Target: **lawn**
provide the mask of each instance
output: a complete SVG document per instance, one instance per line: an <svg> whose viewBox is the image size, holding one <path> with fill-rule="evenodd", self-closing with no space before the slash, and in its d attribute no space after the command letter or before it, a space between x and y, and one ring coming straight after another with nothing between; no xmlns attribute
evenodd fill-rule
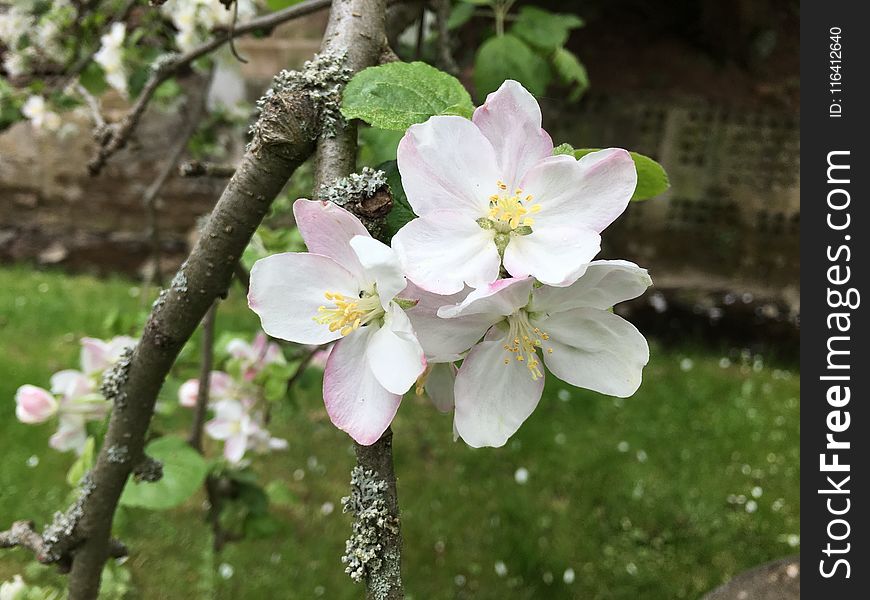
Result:
<svg viewBox="0 0 870 600"><path fill-rule="evenodd" d="M476 450L452 441L452 421L415 396L408 396L393 427L405 542L404 577L409 596L418 600L527 598L646 599L695 598L747 567L799 551L799 379L796 366L744 354L689 346L666 349L654 343L643 386L633 398L620 400L572 388L550 378L540 407L504 448ZM330 425L319 397L317 376L312 373L294 399L276 408L272 429L291 443L288 450L256 462L261 479L291 492L270 509L279 523L274 533L232 544L214 556L200 495L180 509L164 512L124 509L115 521L116 533L130 545L131 597L147 599L361 598L361 588L349 581L340 562L350 518L340 512L340 497L345 495L354 453L348 437ZM80 336L110 337L137 321L154 294L125 279L104 280L14 267L0 268L0 528L21 517L44 523L68 501L65 474L75 457L47 449L51 426L24 426L15 420L13 395L20 384L46 385L52 372L76 365ZM235 289L218 314L218 331L254 332L256 321ZM155 424L161 431L183 430L188 414L174 409L170 384ZM22 550L0 552L0 582L24 570L30 558ZM188 351L175 372L176 382L196 373L195 353ZM50 569L29 567L27 573L51 581Z"/></svg>

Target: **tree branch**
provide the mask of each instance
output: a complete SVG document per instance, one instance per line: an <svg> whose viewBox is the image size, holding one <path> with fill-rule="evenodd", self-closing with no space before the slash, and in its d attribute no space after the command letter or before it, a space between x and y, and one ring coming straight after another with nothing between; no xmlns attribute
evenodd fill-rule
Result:
<svg viewBox="0 0 870 600"><path fill-rule="evenodd" d="M214 332L217 307L217 300L207 311L202 323L202 347L200 372L198 380L198 390L189 439L189 445L202 454L202 436L209 403L211 372L213 367L214 343Z"/></svg>
<svg viewBox="0 0 870 600"><path fill-rule="evenodd" d="M37 561L43 564L56 564L61 572L68 572L73 558L68 554L57 556L53 548L42 535L36 532L33 521L15 521L8 530L0 532L0 548L10 548L19 547L31 551ZM128 555L127 547L121 542L112 538L109 542L109 556L113 558L120 558Z"/></svg>
<svg viewBox="0 0 870 600"><path fill-rule="evenodd" d="M199 161L197 160L190 160L179 165L179 174L183 177L189 178L198 177L227 178L231 177L237 168L233 165Z"/></svg>
<svg viewBox="0 0 870 600"><path fill-rule="evenodd" d="M159 86L183 68L220 47L235 37L258 31L269 30L287 21L313 13L330 5L330 0L306 0L285 9L264 15L237 26L231 31L226 31L216 34L214 38L180 55L167 55L153 66L151 74L131 109L120 121L109 126L109 134L99 141L99 146L88 166L89 171L93 176L99 173L110 156L124 147L138 124L153 95Z"/></svg>
<svg viewBox="0 0 870 600"><path fill-rule="evenodd" d="M368 447L356 444L357 464L364 474L367 470L386 482L385 501L388 512L386 519L395 526L384 530L380 538L379 567L364 573L367 589L367 597L371 600L396 600L404 598L401 576L401 537L397 491L392 452L392 433L389 429L379 441ZM347 65L354 73L377 63L386 43L385 26L385 0L334 0L321 52L347 51ZM319 194L322 187L350 174L356 170L357 132L355 123L343 123L336 127L335 136L321 136L318 141L315 162L315 195Z"/></svg>

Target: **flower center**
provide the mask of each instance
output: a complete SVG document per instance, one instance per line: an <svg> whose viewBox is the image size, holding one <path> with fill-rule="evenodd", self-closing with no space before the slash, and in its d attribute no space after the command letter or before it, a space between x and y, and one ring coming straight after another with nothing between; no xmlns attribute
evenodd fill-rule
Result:
<svg viewBox="0 0 870 600"><path fill-rule="evenodd" d="M327 300L331 302L331 306L322 305L318 309L318 314L312 318L317 322L328 326L330 331L340 331L341 335L345 336L375 319L381 317L384 313L378 294L374 292L367 293L361 292L359 297L347 297L341 294L327 291L324 295Z"/></svg>
<svg viewBox="0 0 870 600"><path fill-rule="evenodd" d="M537 352L537 348L543 348L545 342L549 340L549 334L532 325L528 318L528 314L523 310L508 317L509 330L508 341L503 347L510 354L504 360L505 365L510 364L511 356L517 361L526 365L533 381L543 376ZM554 348L548 347L546 351L551 354Z"/></svg>
<svg viewBox="0 0 870 600"><path fill-rule="evenodd" d="M494 222L495 227L499 232L506 233L517 230L519 228L529 228L534 224L534 220L531 216L541 210L541 204L534 204L532 194L524 194L523 189L517 188L511 193L504 182L498 180L497 184L499 192L489 197L489 216ZM530 233L529 230L523 233Z"/></svg>

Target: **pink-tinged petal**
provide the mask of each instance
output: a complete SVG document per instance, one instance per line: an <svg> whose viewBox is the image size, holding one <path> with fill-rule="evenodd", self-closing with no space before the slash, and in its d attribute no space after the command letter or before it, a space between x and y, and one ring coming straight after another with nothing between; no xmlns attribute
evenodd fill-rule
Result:
<svg viewBox="0 0 870 600"><path fill-rule="evenodd" d="M325 297L326 292L338 293L348 297L356 297L360 290L352 274L330 258L321 255L302 253L281 253L258 260L252 268L248 298L249 307L260 317L263 329L271 336L302 344L322 344L342 337L339 331L331 332L327 325L316 322L319 307L330 304Z"/></svg>
<svg viewBox="0 0 870 600"><path fill-rule="evenodd" d="M403 187L409 202L415 213L421 217L438 210L452 210L463 212L473 220L488 213L488 197L498 191L497 184L501 177L493 147L476 125L464 118L456 116L434 116L424 123L412 125L398 144L397 159Z"/></svg>
<svg viewBox="0 0 870 600"><path fill-rule="evenodd" d="M459 304L441 307L438 311L438 316L445 319L474 315L485 315L489 317L491 325L512 314L529 303L531 291L534 285L534 279L529 277L498 280L486 286L474 290Z"/></svg>
<svg viewBox="0 0 870 600"><path fill-rule="evenodd" d="M232 377L228 374L222 371L211 371L209 382L210 400L214 402L232 398L236 385Z"/></svg>
<svg viewBox="0 0 870 600"><path fill-rule="evenodd" d="M482 342L474 347L463 363L456 377L455 392L455 427L460 437L471 447L501 447L513 435L534 410L540 400L544 385L544 377L533 380L527 368L503 349L507 339L497 339Z"/></svg>
<svg viewBox="0 0 870 600"><path fill-rule="evenodd" d="M628 152L622 149L612 148L588 154L578 161L568 155L552 156L541 161L527 172L519 184L525 194L533 195L533 203L541 206L540 212L534 215L533 230L570 225L592 229L599 233L624 212L636 187L637 175L633 160Z"/></svg>
<svg viewBox="0 0 870 600"><path fill-rule="evenodd" d="M640 296L653 283L646 270L628 261L616 260L591 261L582 277L568 287L553 287L545 286L534 290L530 311L551 313L560 312L582 307L607 309L621 302Z"/></svg>
<svg viewBox="0 0 870 600"><path fill-rule="evenodd" d="M630 397L640 386L643 368L649 360L649 349L645 338L631 323L608 311L591 308L578 308L569 311L557 313L547 318L534 321L535 325L548 333L550 338L547 342L554 352L543 352L545 364L555 376L570 384L617 397Z"/></svg>
<svg viewBox="0 0 870 600"><path fill-rule="evenodd" d="M102 340L88 337L85 337L80 340L81 348L80 360L82 369L85 373L90 374L102 371L110 366L110 348L108 344Z"/></svg>
<svg viewBox="0 0 870 600"><path fill-rule="evenodd" d="M241 461L247 448L248 437L246 436L238 434L227 439L224 443L223 454L226 460L232 464L236 464Z"/></svg>
<svg viewBox="0 0 870 600"><path fill-rule="evenodd" d="M186 408L192 408L196 406L199 388L199 383L198 379L189 379L180 386L178 394L180 405Z"/></svg>
<svg viewBox="0 0 870 600"><path fill-rule="evenodd" d="M256 355L255 351L252 346L242 339L238 338L232 338L227 344L226 349L228 354L235 359L253 359Z"/></svg>
<svg viewBox="0 0 870 600"><path fill-rule="evenodd" d="M139 341L129 336L116 336L109 341L107 345L108 357L110 364L113 364L119 360L123 355L125 350L136 345Z"/></svg>
<svg viewBox="0 0 870 600"><path fill-rule="evenodd" d="M560 226L537 230L526 236L512 236L505 251L504 258L505 269L514 277L532 276L548 286L567 286L574 282L585 272L587 265L600 250L600 235L592 230L574 226Z"/></svg>
<svg viewBox="0 0 870 600"><path fill-rule="evenodd" d="M390 304L384 316L384 325L371 335L366 350L368 365L378 382L389 392L396 394L403 394L409 390L426 368L426 361L423 350L414 333L410 320L403 310L395 304Z"/></svg>
<svg viewBox="0 0 870 600"><path fill-rule="evenodd" d="M453 363L438 363L432 365L426 380L424 388L427 395L435 406L438 411L442 413L448 413L454 409L454 389L457 369Z"/></svg>
<svg viewBox="0 0 870 600"><path fill-rule="evenodd" d="M334 347L334 344L330 344L325 347L315 352L311 359L309 365L319 369L325 369L327 361Z"/></svg>
<svg viewBox="0 0 870 600"><path fill-rule="evenodd" d="M204 430L207 435L213 439L218 440L227 440L238 433L240 424L236 421L220 418L215 418L205 423Z"/></svg>
<svg viewBox="0 0 870 600"><path fill-rule="evenodd" d="M292 206L297 225L309 252L330 257L357 277L362 277L362 269L356 256L349 245L350 240L357 235L368 237L371 236L356 216L331 202L302 199L298 199Z"/></svg>
<svg viewBox="0 0 870 600"><path fill-rule="evenodd" d="M476 288L498 279L500 260L494 241L494 231L482 229L474 220L458 212L439 211L409 222L397 232L392 241L406 276L421 288L437 294L452 294L462 291L466 284Z"/></svg>
<svg viewBox="0 0 870 600"><path fill-rule="evenodd" d="M362 327L344 338L336 344L328 359L324 375L323 392L327 413L335 426L346 432L357 442L364 445L370 445L377 441L393 420L401 401L401 395L390 393L380 384L368 365L365 350L374 331L373 327Z"/></svg>
<svg viewBox="0 0 870 600"><path fill-rule="evenodd" d="M94 393L96 389L96 385L92 377L86 375L80 371L70 369L57 372L50 378L51 390L54 394L61 395L66 400L71 400Z"/></svg>
<svg viewBox="0 0 870 600"><path fill-rule="evenodd" d="M469 292L465 291L448 296L444 296L425 291L411 283L401 296L418 302L415 306L406 311L418 340L429 362L448 362L457 360L479 340L494 321L488 314L479 314L446 319L438 316L437 311L442 307L461 303Z"/></svg>
<svg viewBox="0 0 870 600"><path fill-rule="evenodd" d="M87 440L87 436L84 418L78 415L65 415L61 418L58 430L49 438L49 446L61 452L74 451L80 455L83 451Z"/></svg>
<svg viewBox="0 0 870 600"><path fill-rule="evenodd" d="M539 161L553 154L553 142L548 133L541 128L542 120L541 110L536 99L518 81L506 80L498 90L489 94L485 102L474 111L473 121L494 147L500 169L501 179L509 189L514 189L524 174Z"/></svg>
<svg viewBox="0 0 870 600"><path fill-rule="evenodd" d="M45 422L57 412L58 406L57 401L51 393L44 389L33 385L24 385L19 387L15 395L16 409L16 416L21 423L32 424Z"/></svg>
<svg viewBox="0 0 870 600"><path fill-rule="evenodd" d="M365 236L356 236L349 242L365 271L367 281L375 282L382 307L386 310L393 298L406 287L407 283L396 254L392 248L375 239Z"/></svg>

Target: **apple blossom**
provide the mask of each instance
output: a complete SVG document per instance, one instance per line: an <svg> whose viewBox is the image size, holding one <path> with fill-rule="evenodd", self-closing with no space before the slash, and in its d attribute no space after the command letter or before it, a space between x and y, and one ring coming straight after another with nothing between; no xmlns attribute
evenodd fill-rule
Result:
<svg viewBox="0 0 870 600"><path fill-rule="evenodd" d="M234 465L240 463L246 451L252 449L262 453L271 450L280 450L288 448L286 440L272 437L262 424L262 414L251 409L252 403L228 399L214 403L215 418L207 422L203 428L209 437L224 442L223 454L227 461Z"/></svg>
<svg viewBox="0 0 870 600"><path fill-rule="evenodd" d="M503 445L535 408L542 394L544 379L539 350L548 369L557 377L570 384L619 397L631 396L640 385L642 370L650 358L647 342L635 327L609 310L614 304L639 296L652 282L645 270L627 261L594 261L575 283L566 287L539 286L531 277L503 279L473 291L460 303L441 307L436 313L444 320L440 325L447 332L468 330L470 317L480 319L474 334L479 340L465 357L455 382L455 429L465 442L474 447ZM412 321L424 341L432 321L415 319L412 314ZM464 351L465 341L457 336L453 350L457 353Z"/></svg>
<svg viewBox="0 0 870 600"><path fill-rule="evenodd" d="M260 331L256 336L252 344L240 338L231 339L227 345L227 352L235 359L241 362L243 376L247 380L251 380L269 364L281 364L285 362L283 354L279 345L273 342L269 342L267 336Z"/></svg>
<svg viewBox="0 0 870 600"><path fill-rule="evenodd" d="M32 424L44 422L53 416L57 411L58 405L57 401L51 393L44 389L31 385L23 385L17 391L15 396L16 406L16 416L21 423Z"/></svg>
<svg viewBox="0 0 870 600"><path fill-rule="evenodd" d="M391 248L372 238L358 219L347 211L331 203L300 199L293 204L296 221L309 252L276 254L257 261L251 272L249 306L259 315L264 330L271 336L302 344L317 345L339 340L330 354L325 368L323 393L327 411L333 423L361 444L369 445L377 441L395 416L403 394L411 387L425 368L426 360L404 309L413 303L398 297L408 285Z"/></svg>
<svg viewBox="0 0 870 600"><path fill-rule="evenodd" d="M209 401L213 402L227 399L231 399L237 396L236 383L229 374L222 371L214 371L210 372L209 381ZM196 406L199 389L199 380L195 378L187 381L180 386L178 394L180 405L187 408L192 408Z"/></svg>
<svg viewBox="0 0 870 600"><path fill-rule="evenodd" d="M30 96L23 105L21 109L22 114L27 118L36 129L43 129L47 131L56 131L62 126L62 121L59 115L48 108L44 98L40 96Z"/></svg>
<svg viewBox="0 0 870 600"><path fill-rule="evenodd" d="M100 373L111 367L120 359L127 348L135 345L137 340L128 336L117 336L107 341L88 337L81 338L81 351L80 358L82 369L86 374Z"/></svg>
<svg viewBox="0 0 870 600"><path fill-rule="evenodd" d="M612 148L588 154L578 161L568 155L553 156L552 138L541 128L541 111L534 97L516 81L507 80L475 110L472 121L458 116L436 116L409 128L398 146L398 165L407 199L418 217L405 225L395 236L392 242L408 278L420 287L439 294L454 294L465 286L480 287L497 280L502 268L513 277L531 276L548 285L561 286L573 284L600 249L600 232L624 211L636 186L637 173L628 151Z"/></svg>
<svg viewBox="0 0 870 600"><path fill-rule="evenodd" d="M101 47L94 55L94 61L101 66L105 74L107 83L113 88L125 96L127 95L127 74L123 64L122 52L126 31L126 25L122 22L114 22L108 33L101 35Z"/></svg>
<svg viewBox="0 0 870 600"><path fill-rule="evenodd" d="M16 574L12 580L4 581L0 586L0 600L24 600L27 586L20 575Z"/></svg>

